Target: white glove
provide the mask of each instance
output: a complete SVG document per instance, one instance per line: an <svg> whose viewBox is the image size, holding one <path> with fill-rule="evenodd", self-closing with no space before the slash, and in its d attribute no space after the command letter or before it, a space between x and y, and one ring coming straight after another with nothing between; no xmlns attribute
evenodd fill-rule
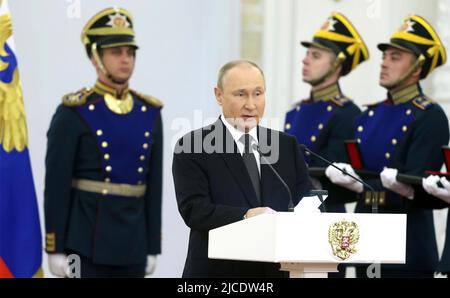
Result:
<svg viewBox="0 0 450 298"><path fill-rule="evenodd" d="M422 185L426 192L444 201L449 204L450 204L450 182L444 177L440 178L439 176L430 176L427 178L422 180ZM444 188L441 188L436 184L440 181Z"/></svg>
<svg viewBox="0 0 450 298"><path fill-rule="evenodd" d="M381 172L380 176L383 187L411 200L414 198L414 190L410 185L402 183L397 181L398 169L386 168Z"/></svg>
<svg viewBox="0 0 450 298"><path fill-rule="evenodd" d="M154 274L153 273L156 267L156 255L148 255L147 258L147 262L145 270L145 274L148 275Z"/></svg>
<svg viewBox="0 0 450 298"><path fill-rule="evenodd" d="M359 182L355 180L351 177L339 171L332 166L328 166L325 172L326 175L330 180L333 183L346 188L354 192L358 193L362 193L364 189L363 185ZM336 166L341 169L346 171L349 174L355 177L360 178L355 172L351 165L343 163L332 163Z"/></svg>
<svg viewBox="0 0 450 298"><path fill-rule="evenodd" d="M51 273L55 276L60 277L67 277L68 275L69 265L67 259L67 255L63 254L49 254L48 257L49 268Z"/></svg>

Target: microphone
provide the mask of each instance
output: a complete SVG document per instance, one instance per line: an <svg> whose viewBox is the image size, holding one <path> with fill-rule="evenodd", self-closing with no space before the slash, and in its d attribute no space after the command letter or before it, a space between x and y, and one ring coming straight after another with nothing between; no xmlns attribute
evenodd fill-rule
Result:
<svg viewBox="0 0 450 298"><path fill-rule="evenodd" d="M316 153L311 150L301 143L299 146L303 151L307 152L315 157L316 157L324 162L329 165L333 167L344 174L350 177L356 181L359 182L369 189L370 189L371 193L372 205L372 213L378 213L378 200L375 200L374 196L375 192L375 191L372 186L371 186L360 179L348 173L345 169L341 169L328 160Z"/></svg>
<svg viewBox="0 0 450 298"><path fill-rule="evenodd" d="M260 150L259 146L256 144L254 142L251 146L253 150L257 151L260 154L260 158L264 160L264 162L268 165L271 170L279 180L285 188L287 191L289 197L288 212L294 212L294 206L292 198L292 194L287 184L286 183L279 174L268 161Z"/></svg>

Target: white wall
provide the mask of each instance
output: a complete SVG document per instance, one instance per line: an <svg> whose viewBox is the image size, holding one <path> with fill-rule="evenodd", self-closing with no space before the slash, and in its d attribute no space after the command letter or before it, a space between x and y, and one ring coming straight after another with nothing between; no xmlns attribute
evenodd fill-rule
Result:
<svg viewBox="0 0 450 298"><path fill-rule="evenodd" d="M46 148L46 133L52 116L63 95L94 84L96 77L80 41L80 33L88 19L100 10L116 4L130 10L134 17L139 50L136 70L131 83L132 88L158 97L166 103L163 112L165 143L163 207L163 252L158 261L155 277L177 277L181 276L187 249L188 231L177 210L171 171L173 138L178 131L170 128L177 117L186 117L192 122L195 110L201 110L204 117L216 117L220 114L212 94L218 68L229 60L237 58L239 51L239 6L237 0L163 0L138 0L116 1L93 0L71 1L51 0L41 1L15 0L9 2L13 20L16 47L24 93L25 104L28 121L30 151L40 210L42 215L44 160ZM49 277L46 258L44 258L44 269ZM204 123L199 121L193 125L199 126ZM80 9L77 17L78 3Z"/></svg>

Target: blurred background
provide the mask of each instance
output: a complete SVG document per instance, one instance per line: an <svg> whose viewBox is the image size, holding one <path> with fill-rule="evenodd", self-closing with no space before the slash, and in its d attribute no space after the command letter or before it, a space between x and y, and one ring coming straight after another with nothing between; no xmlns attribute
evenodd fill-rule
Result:
<svg viewBox="0 0 450 298"><path fill-rule="evenodd" d="M96 76L80 40L81 31L88 19L104 8L116 5L126 8L134 15L137 40L139 45L136 69L130 85L133 89L158 97L165 103L163 114L165 140L163 210L163 252L158 258L156 270L152 277L181 277L186 255L189 231L178 213L171 171L173 143L186 132L210 123L220 114L213 92L219 68L229 60L243 58L255 61L265 70L267 83L266 125L276 129L282 129L285 114L293 103L309 95L309 86L303 83L301 77L301 62L306 50L298 44L302 40L310 40L332 11L340 11L351 20L369 46L371 59L341 81L343 91L360 106L381 100L386 96L384 89L378 86L381 54L376 47L377 43L387 41L408 14L415 13L427 18L436 28L444 44L450 50L450 0L278 0L134 0L118 1L96 0L49 0L43 1L13 0L9 5L13 20L14 35L27 115L31 160L41 214L41 222L44 229L42 212L43 202L44 163L46 147L46 133L52 116L63 95L95 84ZM442 105L450 116L450 64L437 70L423 85L427 94ZM434 212L440 253L443 245L447 210ZM46 276L50 278L45 255L43 263Z"/></svg>

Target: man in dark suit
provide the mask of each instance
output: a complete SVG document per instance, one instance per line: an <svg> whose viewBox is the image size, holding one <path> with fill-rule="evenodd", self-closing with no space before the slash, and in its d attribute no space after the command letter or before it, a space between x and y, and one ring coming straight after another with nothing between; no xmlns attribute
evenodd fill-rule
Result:
<svg viewBox="0 0 450 298"><path fill-rule="evenodd" d="M265 102L265 83L263 71L254 63L246 61L234 61L224 65L220 71L215 94L218 103L222 108L222 115L214 124L192 132L180 139L176 146L172 168L179 211L185 222L191 228L188 252L184 270L183 277L284 277L277 264L251 262L216 260L208 259L208 234L209 230L262 214L288 210L289 196L282 184L271 170L267 163L271 164L284 180L292 193L293 203L297 204L301 198L311 190L311 186L305 163L294 137L258 125L264 112Z"/></svg>

